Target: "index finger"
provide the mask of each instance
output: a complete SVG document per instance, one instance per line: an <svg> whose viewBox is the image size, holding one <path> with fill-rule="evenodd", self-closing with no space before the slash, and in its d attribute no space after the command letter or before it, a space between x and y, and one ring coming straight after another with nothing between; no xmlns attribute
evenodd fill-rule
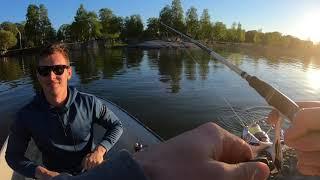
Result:
<svg viewBox="0 0 320 180"><path fill-rule="evenodd" d="M287 131L285 134L285 140L290 142L296 140L296 139L305 135L310 132L320 130L320 107L317 107L313 108L308 108L302 109L298 112L293 120L292 125Z"/></svg>

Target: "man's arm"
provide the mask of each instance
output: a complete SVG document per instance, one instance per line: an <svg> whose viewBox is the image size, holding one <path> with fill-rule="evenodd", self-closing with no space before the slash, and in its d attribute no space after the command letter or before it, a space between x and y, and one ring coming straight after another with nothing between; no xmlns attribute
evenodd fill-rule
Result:
<svg viewBox="0 0 320 180"><path fill-rule="evenodd" d="M107 151L112 148L115 143L117 142L121 135L123 131L122 124L116 115L109 109L108 109L106 105L101 102L102 101L97 98L95 98L95 118L94 122L102 126L106 129L106 132L103 137L101 143L100 141L99 145L104 147Z"/></svg>
<svg viewBox="0 0 320 180"><path fill-rule="evenodd" d="M12 125L10 129L10 131L8 143L5 157L8 164L13 170L27 177L35 178L35 170L38 165L31 161L27 158L24 155L28 146L29 140L30 142L30 135L22 123L22 121L19 121L19 117Z"/></svg>
<svg viewBox="0 0 320 180"><path fill-rule="evenodd" d="M101 102L98 98L94 98L94 113L93 122L98 124L104 127L106 130L101 142L96 147L93 152L90 153L86 155L82 162L82 167L85 169L90 169L102 163L104 159L104 156L113 145L117 142L121 135L123 131L122 125L118 118L114 115L114 113L107 108L106 105Z"/></svg>

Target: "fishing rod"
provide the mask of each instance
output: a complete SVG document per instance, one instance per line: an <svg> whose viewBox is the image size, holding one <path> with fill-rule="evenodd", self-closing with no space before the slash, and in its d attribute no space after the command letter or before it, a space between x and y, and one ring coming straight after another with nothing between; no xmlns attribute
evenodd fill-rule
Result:
<svg viewBox="0 0 320 180"><path fill-rule="evenodd" d="M195 44L203 50L205 51L211 56L228 67L233 71L239 75L248 82L250 86L254 89L265 99L268 104L274 107L291 121L294 117L296 113L300 110L299 106L292 100L284 94L278 90L267 83L254 76L249 75L249 74L233 64L220 55L204 45L198 41L190 37L161 22L160 23L160 24L183 37L191 42Z"/></svg>
<svg viewBox="0 0 320 180"><path fill-rule="evenodd" d="M295 115L300 109L298 105L293 101L285 95L278 90L267 83L261 80L255 76L250 75L233 64L217 53L212 50L201 43L186 35L163 23L161 21L160 24L183 37L191 42L195 44L214 58L228 67L248 82L250 86L256 90L267 102L270 105L274 107L291 121L292 121ZM275 137L274 142L272 145L272 149L270 149L270 143L266 142L262 142L263 139L256 139L259 137L250 133L249 128L251 127L246 126L242 135L242 137L250 146L253 152L256 152L256 155L263 149L268 148L263 152L268 153L261 156L257 156L251 161L259 161L264 163L268 165L271 172L277 172L281 170L283 158L282 153L280 133L281 129L281 118L275 123ZM251 140L255 139L256 143ZM265 137L269 139L267 135ZM275 167L277 169L274 171ZM259 146L255 145L259 144Z"/></svg>

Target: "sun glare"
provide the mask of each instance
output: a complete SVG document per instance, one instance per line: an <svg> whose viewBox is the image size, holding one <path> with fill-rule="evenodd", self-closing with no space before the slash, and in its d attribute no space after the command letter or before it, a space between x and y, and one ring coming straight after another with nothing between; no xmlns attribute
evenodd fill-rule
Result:
<svg viewBox="0 0 320 180"><path fill-rule="evenodd" d="M319 90L320 88L320 70L310 69L309 69L307 73L307 79L310 86L312 88L315 90Z"/></svg>
<svg viewBox="0 0 320 180"><path fill-rule="evenodd" d="M315 42L319 42L320 40L320 12L316 11L312 12L307 12L303 17L301 20L301 23L299 29L301 36L302 36Z"/></svg>

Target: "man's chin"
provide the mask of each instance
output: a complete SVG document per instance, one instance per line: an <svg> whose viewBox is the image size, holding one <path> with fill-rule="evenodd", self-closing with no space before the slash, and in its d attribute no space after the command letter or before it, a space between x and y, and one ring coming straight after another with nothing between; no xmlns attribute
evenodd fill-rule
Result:
<svg viewBox="0 0 320 180"><path fill-rule="evenodd" d="M60 90L59 91L60 88L52 86L48 86L50 87L46 87L45 92L46 90L46 93L53 95L58 95Z"/></svg>

